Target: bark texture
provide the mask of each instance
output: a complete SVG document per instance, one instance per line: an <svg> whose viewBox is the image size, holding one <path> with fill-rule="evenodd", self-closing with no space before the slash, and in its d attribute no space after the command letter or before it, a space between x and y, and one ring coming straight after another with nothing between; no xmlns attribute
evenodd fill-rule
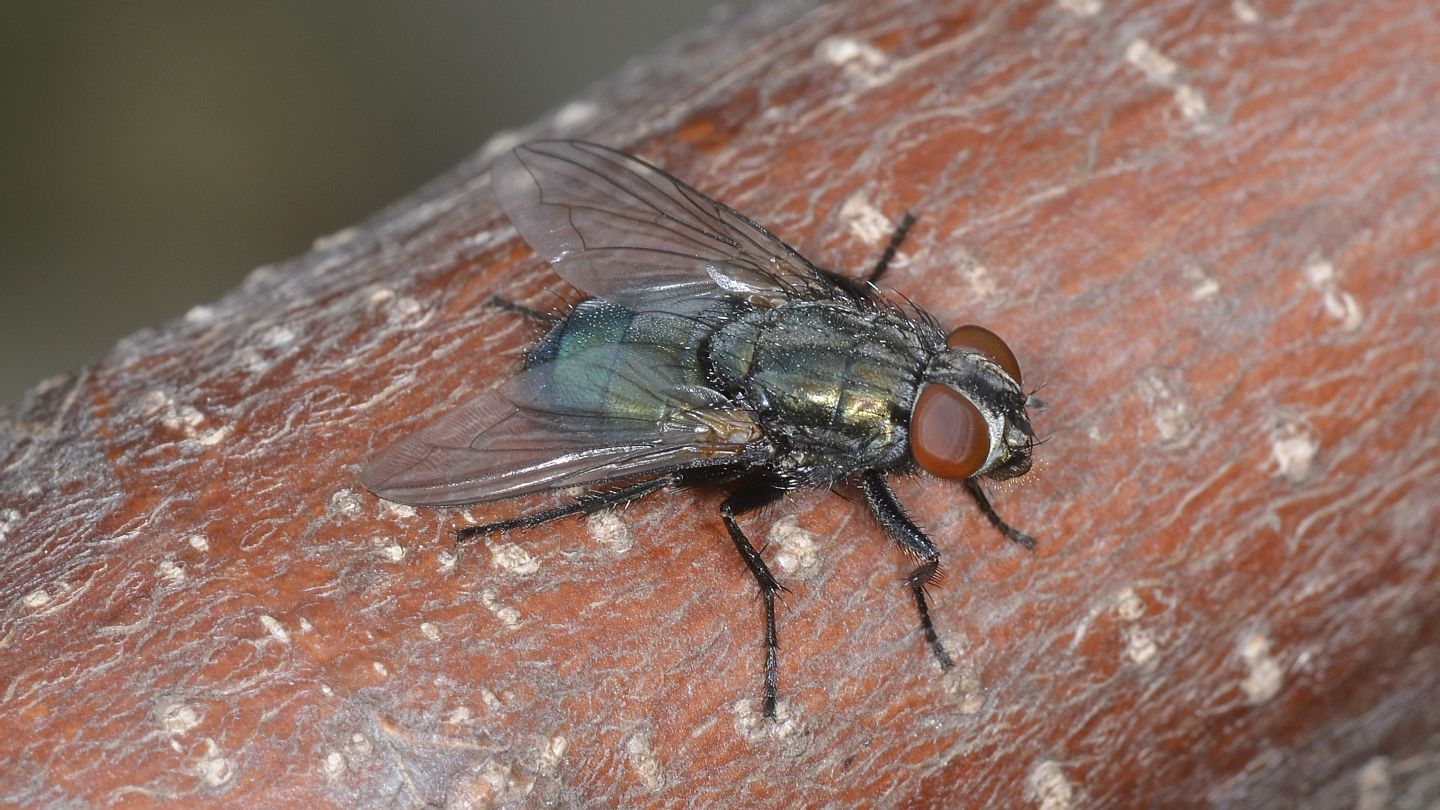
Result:
<svg viewBox="0 0 1440 810"><path fill-rule="evenodd" d="M649 58L523 133L507 134L411 198L175 322L130 338L93 365L41 387L9 410L0 438L0 803L19 805L392 805L1098 807L1418 807L1440 799L1440 396L1436 378L1440 283L1440 24L1433 2L1117 1L931 4L857 0L820 6L770 4ZM887 281L952 325L978 321L1006 337L1045 399L1037 470L992 494L1000 513L1041 541L1034 555L1002 542L955 485L915 477L898 491L945 552L947 578L932 594L936 622L960 666L943 676L924 645L901 577L910 566L850 493L802 492L747 523L789 588L781 614L781 722L760 721L761 614L753 583L722 530L716 491L665 492L618 512L454 549L452 528L559 501L544 498L459 513L395 508L358 488L358 466L385 443L509 374L536 327L483 304L495 292L544 309L569 292L515 235L488 191L488 160L520 140L559 133L633 150L762 221L824 266L863 269L906 209L921 217Z"/></svg>

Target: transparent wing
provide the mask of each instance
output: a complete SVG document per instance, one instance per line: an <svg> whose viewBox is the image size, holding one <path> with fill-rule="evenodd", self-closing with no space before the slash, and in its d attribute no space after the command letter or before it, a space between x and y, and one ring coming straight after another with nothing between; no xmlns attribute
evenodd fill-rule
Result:
<svg viewBox="0 0 1440 810"><path fill-rule="evenodd" d="M811 298L837 295L838 287L803 256L753 221L640 159L599 145L577 141L540 141L520 146L496 161L491 174L497 197L522 236L539 253L553 262L557 274L588 295L606 298L633 309L732 296L746 296L778 302L794 297Z"/></svg>
<svg viewBox="0 0 1440 810"><path fill-rule="evenodd" d="M529 368L380 453L361 474L365 486L388 500L420 506L452 506L483 502L573 486L591 486L614 480L704 466L763 460L771 454L750 412L731 407L719 394L701 386L685 384L673 356L658 347L641 344L607 344Z"/></svg>

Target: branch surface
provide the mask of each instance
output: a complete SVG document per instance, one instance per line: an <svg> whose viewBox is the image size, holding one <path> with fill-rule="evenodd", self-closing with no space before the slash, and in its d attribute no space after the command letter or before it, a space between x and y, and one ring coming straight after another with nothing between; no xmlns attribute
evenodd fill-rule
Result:
<svg viewBox="0 0 1440 810"><path fill-rule="evenodd" d="M393 805L1078 807L1422 805L1440 796L1440 400L1436 376L1440 270L1440 23L1430 0L1295 3L1068 0L995 4L857 0L816 6L772 4L671 46L522 133L507 134L419 193L177 321L133 336L94 364L31 392L0 426L0 804ZM1040 540L1034 555L1001 541L956 486L918 477L897 483L900 496L943 549L947 578L931 594L936 624L959 666L942 675L923 643L902 577L912 564L888 544L853 492L802 492L748 522L783 581L780 723L759 719L762 623L753 583L722 530L718 491L664 492L620 511L455 549L450 530L558 501L555 497L455 513L397 508L358 487L358 467L384 444L510 374L536 328L483 302L495 293L544 310L573 295L518 238L491 197L486 165L506 147L546 134L588 138L637 153L762 221L821 265L863 270L906 210L920 217L886 281L949 324L981 322L1005 337L1046 400L1036 472L991 494L1002 515Z"/></svg>

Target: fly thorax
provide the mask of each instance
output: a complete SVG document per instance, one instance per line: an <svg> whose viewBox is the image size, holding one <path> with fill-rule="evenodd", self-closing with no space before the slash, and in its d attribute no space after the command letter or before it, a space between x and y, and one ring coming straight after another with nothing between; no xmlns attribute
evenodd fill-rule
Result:
<svg viewBox="0 0 1440 810"><path fill-rule="evenodd" d="M803 302L747 313L717 330L707 349L713 382L756 411L767 433L818 468L887 465L904 453L907 403L913 400L928 355L911 322L886 311L865 310L832 302Z"/></svg>

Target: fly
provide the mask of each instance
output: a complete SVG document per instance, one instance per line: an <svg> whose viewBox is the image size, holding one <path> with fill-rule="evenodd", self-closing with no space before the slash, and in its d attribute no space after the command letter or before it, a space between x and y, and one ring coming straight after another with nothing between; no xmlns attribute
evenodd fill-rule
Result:
<svg viewBox="0 0 1440 810"><path fill-rule="evenodd" d="M567 282L589 296L561 317L502 301L500 305L550 324L516 375L378 454L362 474L364 484L383 499L419 506L441 507L479 504L573 487L589 491L568 504L458 531L462 539L539 525L569 515L593 513L670 486L717 482L730 488L719 513L731 540L759 586L765 615L764 715L774 718L778 688L775 598L781 587L738 519L775 501L791 489L854 483L888 535L919 564L907 577L925 639L943 670L954 666L931 621L925 590L938 576L941 552L907 514L886 479L918 470L962 483L989 522L1012 541L1033 550L1035 540L1007 525L992 508L978 479L1009 479L1028 472L1035 440L1026 409L1039 404L1023 391L1017 357L999 337L983 327L967 324L947 333L919 306L893 304L875 288L914 219L906 215L876 266L861 281L818 267L755 222L638 158L579 140L525 144L498 159L491 171L495 194L519 233Z"/></svg>

